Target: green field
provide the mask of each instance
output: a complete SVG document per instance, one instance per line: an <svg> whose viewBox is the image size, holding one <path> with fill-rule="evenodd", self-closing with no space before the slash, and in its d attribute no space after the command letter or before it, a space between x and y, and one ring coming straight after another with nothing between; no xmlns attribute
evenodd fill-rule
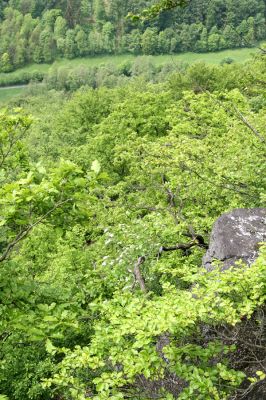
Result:
<svg viewBox="0 0 266 400"><path fill-rule="evenodd" d="M228 50L212 53L186 53L171 55L167 55L149 56L157 66L169 62L183 62L192 63L198 61L204 61L211 64L219 64L223 59L228 57L232 58L236 62L244 62L251 58L258 50L249 48L240 49ZM54 62L53 66L64 66L73 67L77 66L81 64L90 67L96 66L102 64L106 64L111 63L117 65L129 60L133 61L137 57L132 55L126 55L108 56L84 58L69 60L62 59ZM29 67L36 70L36 65Z"/></svg>
<svg viewBox="0 0 266 400"><path fill-rule="evenodd" d="M22 94L25 89L24 87L20 87L16 88L0 88L0 105L4 104L15 97Z"/></svg>
<svg viewBox="0 0 266 400"><path fill-rule="evenodd" d="M33 64L26 66L11 73L5 74L0 74L0 78L3 77L10 79L11 83L13 77L22 75L26 73L30 74L36 71L46 74L50 68L65 67L70 68L74 68L80 65L87 67L99 66L109 64L113 64L117 66L127 61L133 61L137 57L128 53L124 55L116 55L81 58L73 59L74 60L61 59L56 61L52 64ZM246 61L259 51L257 48L245 48L243 49L225 50L225 51L210 53L185 53L173 55L167 55L149 56L153 63L158 66L167 63L177 63L182 62L191 63L201 61L211 64L219 64L224 59L229 57L233 59L235 62L242 63ZM0 104L5 103L15 96L21 94L25 88L0 88Z"/></svg>
<svg viewBox="0 0 266 400"><path fill-rule="evenodd" d="M192 63L198 61L204 61L211 64L218 64L225 58L230 57L236 62L244 62L251 58L258 50L257 48L242 48L244 49L223 50L225 51L210 53L184 53L172 55L166 55L150 56L156 65L158 65L173 61L174 62L183 62ZM27 72L32 72L37 70L44 73L48 72L49 68L57 66L75 67L81 64L88 67L98 66L102 64L106 64L111 63L115 65L119 65L124 62L129 60L133 60L137 57L128 53L124 55L116 55L81 58L77 58L72 60L61 59L56 61L52 64L33 64L26 66L11 73L9 75Z"/></svg>

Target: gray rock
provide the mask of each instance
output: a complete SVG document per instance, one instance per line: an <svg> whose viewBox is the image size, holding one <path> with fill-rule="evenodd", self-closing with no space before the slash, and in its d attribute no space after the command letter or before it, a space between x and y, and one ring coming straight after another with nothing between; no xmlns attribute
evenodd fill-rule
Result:
<svg viewBox="0 0 266 400"><path fill-rule="evenodd" d="M236 209L228 213L224 214L215 222L211 236L209 249L203 259L203 264L207 270L213 270L213 265L212 264L214 260L218 260L222 262L222 270L226 270L235 264L236 261L241 260L249 265L257 258L259 249L259 242L266 242L266 208L255 208L253 209Z"/></svg>

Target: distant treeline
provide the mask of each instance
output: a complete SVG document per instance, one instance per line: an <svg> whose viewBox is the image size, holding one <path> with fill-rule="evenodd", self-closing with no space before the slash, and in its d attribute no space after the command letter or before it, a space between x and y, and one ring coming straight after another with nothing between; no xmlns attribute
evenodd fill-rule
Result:
<svg viewBox="0 0 266 400"><path fill-rule="evenodd" d="M128 53L149 55L192 51L199 52L214 51L231 48L254 46L256 42L266 38L265 19L266 8L264 0L191 0L187 8L178 8L173 12L164 12L156 20L141 22L133 22L130 18L126 18L128 12L136 13L142 9L151 5L155 1L123 0L57 0L53 1L35 0L0 0L0 72L9 72L28 63L49 63L59 57L64 57L69 59L91 55Z"/></svg>

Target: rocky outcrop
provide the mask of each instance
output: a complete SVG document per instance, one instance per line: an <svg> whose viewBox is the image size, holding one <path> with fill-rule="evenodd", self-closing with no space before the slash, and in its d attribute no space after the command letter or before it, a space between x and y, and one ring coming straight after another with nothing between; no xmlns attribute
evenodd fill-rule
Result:
<svg viewBox="0 0 266 400"><path fill-rule="evenodd" d="M252 209L236 209L228 213L224 214L215 222L211 235L209 248L203 259L203 265L210 272L214 267L214 261L218 259L221 263L221 269L226 270L235 265L237 261L242 260L246 265L251 265L259 255L260 242L266 242L266 208L256 208ZM258 369L262 369L266 359L265 335L265 326L263 322L265 319L266 311L265 306L255 313L253 317L234 327L227 327L225 335L234 339L229 343L237 346L238 352L232 355L231 363L233 368L239 368L241 363L241 369L249 376L255 376ZM240 389L239 394L233 396L232 399L237 400L266 400L266 379L251 386L248 380L245 381ZM223 334L224 327L220 327L221 334ZM258 326L258 320L262 321ZM229 336L227 332L231 332ZM259 346L255 345L259 342Z"/></svg>
<svg viewBox="0 0 266 400"><path fill-rule="evenodd" d="M203 259L203 264L207 270L213 270L213 261L218 260L222 262L221 268L225 270L236 264L236 261L241 260L249 265L258 257L259 245L262 241L266 242L266 208L255 208L253 209L236 209L228 213L224 214L215 222L211 236L209 249Z"/></svg>

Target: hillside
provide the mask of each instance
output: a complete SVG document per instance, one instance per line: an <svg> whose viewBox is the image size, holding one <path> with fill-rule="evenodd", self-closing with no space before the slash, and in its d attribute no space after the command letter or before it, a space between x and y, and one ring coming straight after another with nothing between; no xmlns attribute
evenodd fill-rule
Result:
<svg viewBox="0 0 266 400"><path fill-rule="evenodd" d="M1 165L0 216L0 341L1 347L0 400L108 400L129 399L240 400L265 382L265 247L261 244L255 248L260 257L248 268L242 266L222 273L218 267L211 273L202 268L202 258L208 246L212 225L220 215L236 208L265 207L265 119L266 115L265 82L265 57L258 53L250 62L243 64L208 65L200 63L175 71L156 83L142 76L108 88L108 79L97 89L83 87L72 94L39 86L33 87L24 97L13 100L0 112Z"/></svg>
<svg viewBox="0 0 266 400"><path fill-rule="evenodd" d="M264 400L266 395L266 52L264 41L256 48L242 47L250 37L250 46L264 35L264 2L255 0L159 0L145 12L145 7L154 4L143 1L12 0L1 2L1 60L0 87L0 400ZM208 52L214 42L223 48L225 37L237 39L236 49ZM142 13L134 16L136 22L122 17L129 11ZM184 42L195 51L184 53ZM181 1L184 8L173 8Z"/></svg>
<svg viewBox="0 0 266 400"><path fill-rule="evenodd" d="M52 1L30 0L12 0L8 1L0 0L0 71L9 72L29 63L49 63L62 56L69 59L91 55L129 53L150 55L175 53L191 51L201 52L222 50L228 48L251 47L266 37L265 22L266 9L264 0L191 0L187 7L179 7L172 11L162 12L157 19L146 21L133 22L130 18L125 18L129 12L136 13L140 10L151 5L153 1L119 0L60 0Z"/></svg>

